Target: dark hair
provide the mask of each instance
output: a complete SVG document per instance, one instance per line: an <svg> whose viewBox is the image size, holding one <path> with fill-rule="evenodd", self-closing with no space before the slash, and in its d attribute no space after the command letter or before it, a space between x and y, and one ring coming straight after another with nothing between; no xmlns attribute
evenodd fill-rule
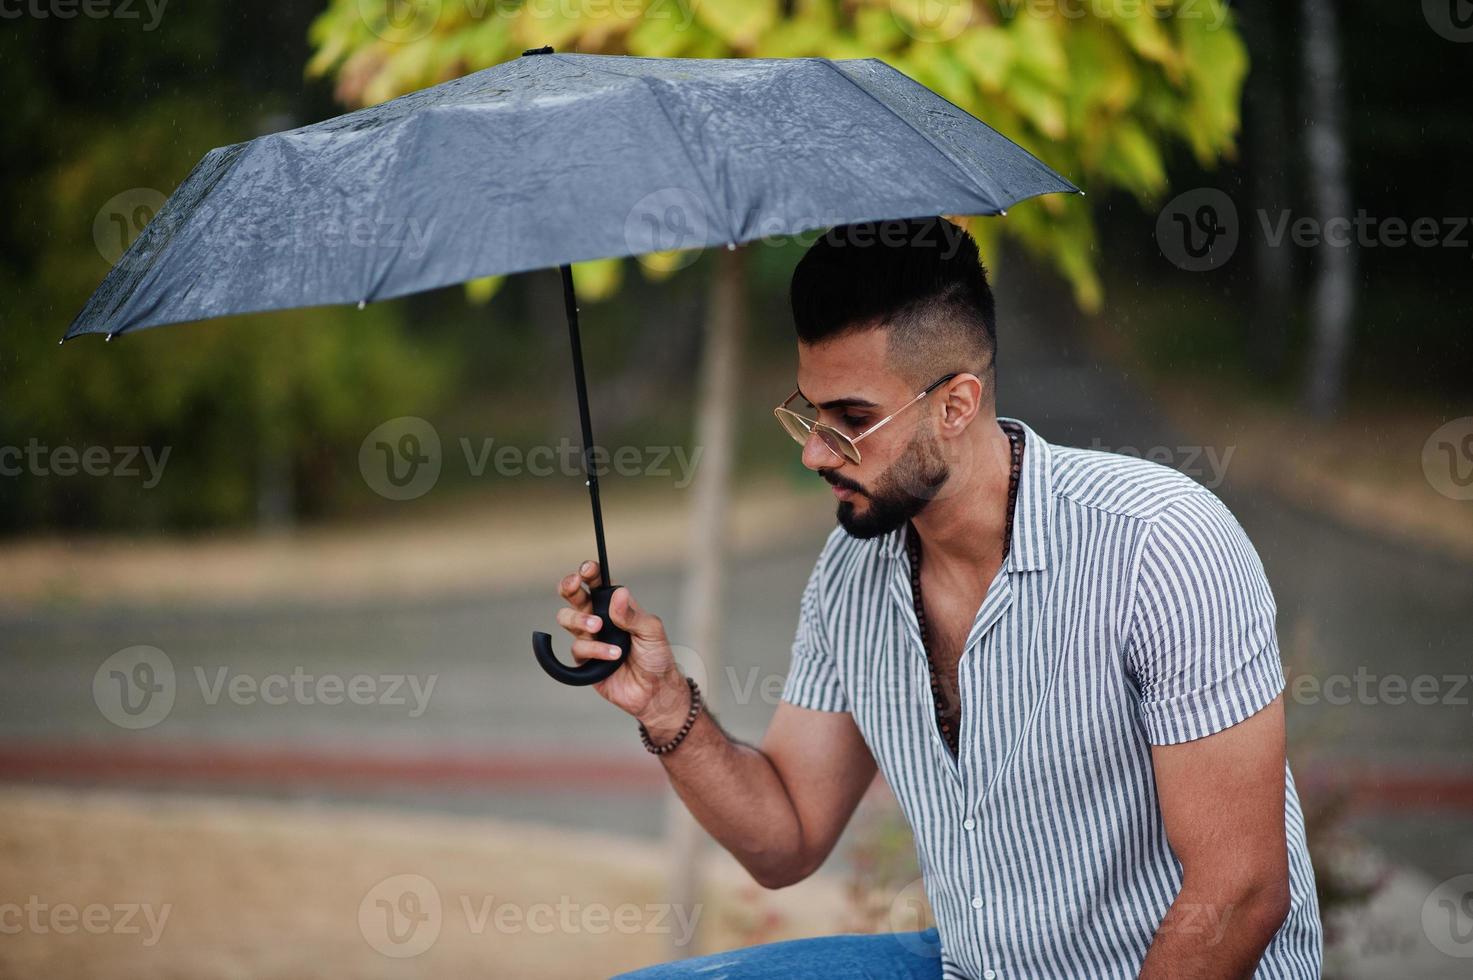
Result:
<svg viewBox="0 0 1473 980"><path fill-rule="evenodd" d="M994 301L975 241L963 228L941 217L839 225L812 244L796 267L791 281L790 299L798 337L805 344L821 343L854 331L882 328L889 330L888 349L899 370L919 385L935 379L924 374L954 371L991 372L996 343Z"/></svg>

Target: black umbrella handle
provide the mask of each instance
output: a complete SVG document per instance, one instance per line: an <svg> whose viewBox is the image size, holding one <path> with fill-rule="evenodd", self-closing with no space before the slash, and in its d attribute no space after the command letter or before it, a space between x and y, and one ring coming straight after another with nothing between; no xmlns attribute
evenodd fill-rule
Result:
<svg viewBox="0 0 1473 980"><path fill-rule="evenodd" d="M559 682L573 686L591 685L609 677L622 665L629 655L631 642L629 634L614 623L609 615L609 606L613 593L618 586L604 585L591 588L592 614L600 618L602 627L594 637L597 641L618 646L622 653L617 660L589 660L575 667L569 667L560 661L553 649L550 635L544 632L533 632L533 647L537 661L548 675Z"/></svg>
<svg viewBox="0 0 1473 980"><path fill-rule="evenodd" d="M603 624L595 639L618 647L623 652L617 660L590 660L575 667L569 667L560 661L553 650L550 634L533 631L534 655L546 673L557 681L574 686L584 686L598 682L612 675L627 659L631 647L628 633L614 624L608 614L611 597L617 586L610 583L610 572L601 509L597 468L591 459L595 448L579 332L577 303L571 266L563 265L560 269L562 281L582 439L582 464L588 490L595 534L601 584L591 588L592 613L600 617Z"/></svg>

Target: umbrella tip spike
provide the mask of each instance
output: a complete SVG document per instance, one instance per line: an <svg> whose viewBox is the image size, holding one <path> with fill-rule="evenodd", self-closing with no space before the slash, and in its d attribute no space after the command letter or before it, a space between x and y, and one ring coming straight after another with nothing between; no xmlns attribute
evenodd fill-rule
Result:
<svg viewBox="0 0 1473 980"><path fill-rule="evenodd" d="M366 299L360 299L357 304L357 309L361 310L365 309L366 305Z"/></svg>
<svg viewBox="0 0 1473 980"><path fill-rule="evenodd" d="M105 342L110 342L114 338L114 334L110 332L105 335Z"/></svg>

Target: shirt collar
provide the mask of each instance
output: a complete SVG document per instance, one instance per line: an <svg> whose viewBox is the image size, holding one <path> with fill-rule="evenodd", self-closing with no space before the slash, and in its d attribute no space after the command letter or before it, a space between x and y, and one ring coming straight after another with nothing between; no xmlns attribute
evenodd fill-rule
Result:
<svg viewBox="0 0 1473 980"><path fill-rule="evenodd" d="M1015 508L1008 568L1014 572L1047 569L1047 529L1052 490L1051 446L1024 422L1001 415L1000 420L1013 421L1023 429L1025 437L1024 458ZM886 536L881 546L884 553L898 561L907 561L905 542L908 527L902 527Z"/></svg>

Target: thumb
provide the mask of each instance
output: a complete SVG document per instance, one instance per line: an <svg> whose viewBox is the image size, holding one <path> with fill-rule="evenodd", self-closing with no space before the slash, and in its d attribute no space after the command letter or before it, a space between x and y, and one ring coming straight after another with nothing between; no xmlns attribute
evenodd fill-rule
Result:
<svg viewBox="0 0 1473 980"><path fill-rule="evenodd" d="M616 590L611 598L609 608L610 616L616 625L640 639L657 639L661 621L643 610L634 599L628 588L622 586Z"/></svg>

